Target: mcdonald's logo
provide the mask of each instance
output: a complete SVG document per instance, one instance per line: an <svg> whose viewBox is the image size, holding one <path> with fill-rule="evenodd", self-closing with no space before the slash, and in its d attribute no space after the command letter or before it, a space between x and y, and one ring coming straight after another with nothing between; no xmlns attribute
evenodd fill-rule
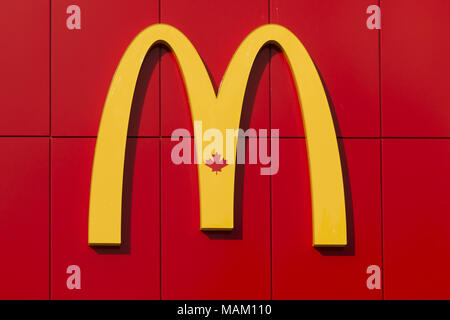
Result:
<svg viewBox="0 0 450 320"><path fill-rule="evenodd" d="M217 128L224 133L227 128L238 129L246 86L253 62L258 52L265 44L272 43L279 46L288 60L298 94L306 137L311 186L313 225L313 246L345 246L347 242L345 196L340 157L334 125L327 99L320 77L306 49L294 34L282 26L270 24L259 27L248 35L237 49L225 73L217 95L201 58L192 44L183 33L171 26L163 24L154 24L137 35L125 52L113 77L103 110L96 144L91 183L88 236L90 245L121 245L122 190L127 133L133 96L139 72L145 56L150 48L156 44L163 43L173 51L181 71L188 96L193 121L202 121L205 128ZM200 230L233 230L233 218L235 165L230 163L229 168L219 175L214 175L204 163L198 163L200 207ZM196 144L196 156L201 158L201 148Z"/></svg>

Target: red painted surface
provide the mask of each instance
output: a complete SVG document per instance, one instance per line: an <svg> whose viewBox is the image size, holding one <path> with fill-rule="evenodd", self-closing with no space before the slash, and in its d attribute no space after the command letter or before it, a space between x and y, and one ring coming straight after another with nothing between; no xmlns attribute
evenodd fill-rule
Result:
<svg viewBox="0 0 450 320"><path fill-rule="evenodd" d="M409 1L405 0L395 1L382 0L383 22L382 38L382 62L383 135L391 137L450 137L450 95L448 75L450 71L450 42L448 38L450 31L450 24L447 16L450 11L450 2L445 0L417 1Z"/></svg>
<svg viewBox="0 0 450 320"><path fill-rule="evenodd" d="M49 291L49 138L9 138L1 137L0 142L0 240L2 244L0 270L0 299L47 299Z"/></svg>
<svg viewBox="0 0 450 320"><path fill-rule="evenodd" d="M342 248L313 248L312 243L312 221L309 177L305 139L282 139L280 143L280 172L272 178L272 233L273 299L381 299L381 290L368 290L366 283L368 266L373 265L381 266L381 227L380 204L380 149L378 140L368 139L352 139L340 140L346 195L348 247Z"/></svg>
<svg viewBox="0 0 450 320"><path fill-rule="evenodd" d="M379 99L379 36L377 30L369 30L366 26L366 7L378 2L371 0L316 1L302 0L272 0L270 4L271 23L281 24L294 32L308 51L324 82L337 125L338 136L349 137L378 137L380 132L379 117L380 108ZM296 93L287 63L282 55L278 52L273 58L271 64L271 123L273 128L280 128L280 135L284 137L303 137L304 135L301 116Z"/></svg>
<svg viewBox="0 0 450 320"><path fill-rule="evenodd" d="M161 22L169 24L181 30L193 44L205 63L217 92L226 69L234 53L240 44L250 32L260 26L268 23L268 6L267 1L258 0L244 1L226 1L222 2L203 0L199 1L167 0L161 2ZM164 50L161 71L161 90L162 136L170 136L173 130L177 128L187 128L193 136L192 124L187 97L182 79L173 55ZM243 111L244 115L241 124L243 128L265 129L269 128L269 76L268 72L269 54L269 49L265 48L257 58L247 88Z"/></svg>
<svg viewBox="0 0 450 320"><path fill-rule="evenodd" d="M439 140L427 139L396 139L383 141L383 206L385 281L385 298L390 299L450 299L450 277L448 271L450 263L449 233L450 215L449 183L450 179L450 141L446 139Z"/></svg>
<svg viewBox="0 0 450 320"><path fill-rule="evenodd" d="M199 203L197 169L195 165L176 165L172 163L170 156L172 148L176 143L164 138L162 144L162 183L161 187L162 201L162 237L161 241L162 259L162 299L270 299L270 185L269 176L260 176L258 164L238 169L239 173L236 179L240 188L235 189L237 197L235 208L235 229L231 232L200 232ZM231 170L229 166L222 170Z"/></svg>
<svg viewBox="0 0 450 320"><path fill-rule="evenodd" d="M87 230L90 182L95 139L57 138L52 140L52 198L51 253L52 257L51 272L51 299L159 299L159 291L159 142L157 138L128 139L124 181L122 244L121 248L92 248L87 245L88 234ZM66 270L68 265L78 265L81 269L81 290L68 290L66 284Z"/></svg>
<svg viewBox="0 0 450 320"><path fill-rule="evenodd" d="M448 298L449 230L450 130L448 82L446 76L449 72L448 1L381 1L383 28L380 47L379 31L366 29L366 8L379 1L256 0L227 2L164 0L158 1L80 0L82 29L69 31L66 27L66 8L72 1L24 0L2 4L0 33L5 44L1 49L0 138L0 236L3 246L0 268L0 298L43 299L161 299L187 298L282 299L343 299ZM101 112L114 71L128 44L142 29L159 21L179 28L192 42L205 62L216 90L236 48L253 29L268 22L281 24L293 31L307 48L323 79L337 127L346 183L350 245L344 249L313 249L307 156L297 97L287 65L277 49L265 47L254 64L243 108L242 128L280 128L280 172L273 177L259 175L259 165L247 165L239 175L236 230L229 233L204 233L199 230L197 175L194 165L174 165L170 160L172 130L180 127L192 130L187 97L173 54L158 46L147 56L138 82L130 123L129 138L126 161L123 232L124 244L121 248L93 249L87 243L90 180L95 143ZM380 265L384 277L382 290L369 290L366 286L368 265ZM66 268L73 264L81 266L81 290L68 290ZM51 89L48 82L51 62Z"/></svg>
<svg viewBox="0 0 450 320"><path fill-rule="evenodd" d="M158 1L135 0L131 2L118 0L80 0L75 3L81 8L81 30L69 30L66 26L66 8L75 2L67 0L52 1L52 32L51 36L52 46L52 129L53 136L96 136L103 107L111 81L117 66L126 49L135 36L146 27L158 22ZM155 50L149 54L144 65L145 75L140 78L134 112L136 121L130 123L131 129L129 135L159 136L159 68L155 67L159 52Z"/></svg>
<svg viewBox="0 0 450 320"><path fill-rule="evenodd" d="M49 135L49 36L50 13L48 0L22 0L20 1L2 1L0 16L1 25L0 32L1 45L0 56L1 71L0 76L0 135Z"/></svg>

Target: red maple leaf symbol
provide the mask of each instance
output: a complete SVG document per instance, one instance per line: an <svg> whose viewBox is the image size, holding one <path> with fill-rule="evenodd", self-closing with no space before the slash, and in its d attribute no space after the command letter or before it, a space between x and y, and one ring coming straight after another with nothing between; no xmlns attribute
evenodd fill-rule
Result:
<svg viewBox="0 0 450 320"><path fill-rule="evenodd" d="M216 174L221 171L223 167L227 166L227 163L225 159L222 160L220 154L216 153L212 155L214 157L211 159L209 159L205 161L206 165L211 168L213 172L216 172Z"/></svg>

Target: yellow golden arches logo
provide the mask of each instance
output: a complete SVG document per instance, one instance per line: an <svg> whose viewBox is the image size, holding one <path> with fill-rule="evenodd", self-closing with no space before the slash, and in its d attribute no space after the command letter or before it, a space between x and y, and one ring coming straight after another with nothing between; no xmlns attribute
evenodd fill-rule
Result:
<svg viewBox="0 0 450 320"><path fill-rule="evenodd" d="M208 72L192 43L176 28L163 24L156 24L145 29L132 41L123 56L113 77L103 110L96 144L91 183L88 236L90 245L121 245L121 220L123 176L128 125L133 96L139 72L145 56L150 48L157 43L163 43L171 48L179 64L188 96L193 121L201 120L206 128L217 128L224 133L227 128L238 129L246 86L253 62L260 49L267 43L274 43L282 49L289 63L298 93L306 136L311 186L313 225L313 246L342 246L347 244L346 219L344 189L339 151L333 122L325 92L319 75L308 53L297 37L287 29L278 25L270 24L259 27L248 35L234 54L221 83L217 96L211 83ZM233 226L233 219L235 164L229 164L232 169L224 170L221 175L213 175L205 164L199 163L198 168L200 204L200 229L205 230L231 230ZM196 155L201 159L201 151L197 146Z"/></svg>

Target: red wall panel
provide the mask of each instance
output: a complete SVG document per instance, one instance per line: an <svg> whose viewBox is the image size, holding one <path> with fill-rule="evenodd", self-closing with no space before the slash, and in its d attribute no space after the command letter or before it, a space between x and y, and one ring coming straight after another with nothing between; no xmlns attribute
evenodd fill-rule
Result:
<svg viewBox="0 0 450 320"><path fill-rule="evenodd" d="M450 262L449 236L450 216L449 182L450 178L450 141L446 139L441 140L427 139L397 139L383 141L383 208L385 279L385 298L390 299L449 299L450 277L448 273L448 269Z"/></svg>
<svg viewBox="0 0 450 320"><path fill-rule="evenodd" d="M50 8L48 0L21 0L19 1L2 1L0 16L1 25L0 32L0 38L2 42L0 54L0 66L1 70L0 87L0 135L47 135L49 131L49 55Z"/></svg>
<svg viewBox="0 0 450 320"><path fill-rule="evenodd" d="M368 139L350 139L340 140L346 194L348 247L339 248L313 248L312 243L312 220L309 177L305 139L280 139L280 172L272 178L272 224L273 299L380 299L382 292L377 289L369 290L365 282L369 276L366 272L368 266L375 265L382 267L381 260L380 149L378 140Z"/></svg>
<svg viewBox="0 0 450 320"><path fill-rule="evenodd" d="M0 299L48 299L49 295L49 161L49 138L0 138L0 240L2 244L0 271Z"/></svg>
<svg viewBox="0 0 450 320"><path fill-rule="evenodd" d="M378 137L380 130L379 119L380 115L379 94L379 35L377 30L369 30L366 26L366 7L378 2L371 0L343 0L339 1L329 0L321 1L299 0L272 0L270 4L270 22L282 25L295 33L308 51L322 78L329 98L330 105L336 121L339 136L348 137ZM284 137L304 137L302 122L296 92L290 75L288 66L279 52L271 60L271 127L280 129L280 135Z"/></svg>
<svg viewBox="0 0 450 320"><path fill-rule="evenodd" d="M397 1L389 1L383 0L381 3L383 15L382 44L382 85L383 135L393 137L450 137L450 94L448 76L450 72L450 43L447 38L450 33L450 27L448 16L450 9L450 2L446 0L416 1L401 0Z"/></svg>
<svg viewBox="0 0 450 320"><path fill-rule="evenodd" d="M122 231L122 245L118 247L101 248L88 246L88 225L90 181L95 143L95 139L57 138L52 141L52 188L51 281L51 291L52 299L159 299L160 284L159 279L160 256L159 245L159 140L148 138L129 139L127 145L124 184ZM81 289L69 290L66 285L67 277L66 270L69 265L78 265L81 269Z"/></svg>
<svg viewBox="0 0 450 320"><path fill-rule="evenodd" d="M66 12L67 7L74 1L62 0L52 2L52 135L57 136L96 136L101 114L112 77L121 58L130 43L138 33L147 27L158 22L158 1L135 0L131 2L118 0L80 0L75 3L81 8L81 30L69 30L66 26L66 21L69 16ZM144 65L145 75L141 77L135 94L138 98L134 102L136 106L133 111L141 121L131 122L129 135L137 136L159 136L159 70L156 66L159 53L157 49L148 56Z"/></svg>
<svg viewBox="0 0 450 320"><path fill-rule="evenodd" d="M270 191L269 176L260 176L260 165L248 165L240 168L236 180L240 188L235 189L236 196L235 213L235 229L231 232L200 232L198 181L196 165L175 165L171 159L171 149L177 143L163 138L162 145L162 183L161 187L162 201L161 205L162 213L161 245L162 263L162 299L270 299ZM231 170L229 166L221 170Z"/></svg>
<svg viewBox="0 0 450 320"><path fill-rule="evenodd" d="M198 1L166 0L161 2L161 22L169 24L181 30L194 45L209 71L212 82L217 91L227 67L234 53L240 44L251 31L260 26L268 23L268 6L267 1L260 0L242 1L229 1L221 2L204 0ZM173 130L179 128L187 128L193 134L192 123L187 98L181 76L176 65L175 58L164 49L161 71L161 110L162 136L170 136ZM241 124L243 128L269 129L269 80L268 76L269 49L265 48L260 54L254 65L248 86L244 103L244 119Z"/></svg>

